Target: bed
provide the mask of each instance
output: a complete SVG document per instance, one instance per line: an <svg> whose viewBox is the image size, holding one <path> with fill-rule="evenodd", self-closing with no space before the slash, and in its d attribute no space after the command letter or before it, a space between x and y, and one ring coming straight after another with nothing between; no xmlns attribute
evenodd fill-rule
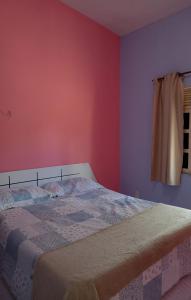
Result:
<svg viewBox="0 0 191 300"><path fill-rule="evenodd" d="M143 300L174 299L179 282L191 274L191 211L168 206L126 196L108 189L96 182L93 172L88 164L65 166L0 174L0 198L5 200L1 201L0 224L0 269L1 275L12 293L17 300L70 299L75 300L97 299L126 300L132 299ZM12 194L7 188L12 188Z"/></svg>

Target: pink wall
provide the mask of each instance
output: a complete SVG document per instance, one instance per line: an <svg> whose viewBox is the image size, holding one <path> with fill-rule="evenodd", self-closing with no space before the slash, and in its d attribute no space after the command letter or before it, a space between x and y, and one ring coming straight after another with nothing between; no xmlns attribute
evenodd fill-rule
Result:
<svg viewBox="0 0 191 300"><path fill-rule="evenodd" d="M6 171L49 166L69 163L90 162L98 179L107 186L118 189L119 179L119 55L120 41L118 37L75 11L63 5L57 0L8 0L0 2L0 171ZM2 115L9 110L12 114L11 118Z"/></svg>

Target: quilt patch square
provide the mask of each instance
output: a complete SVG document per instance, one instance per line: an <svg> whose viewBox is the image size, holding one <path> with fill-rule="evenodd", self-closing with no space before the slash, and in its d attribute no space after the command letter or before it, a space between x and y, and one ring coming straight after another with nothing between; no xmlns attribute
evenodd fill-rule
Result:
<svg viewBox="0 0 191 300"><path fill-rule="evenodd" d="M72 203L68 203L64 206L55 207L54 210L61 216L66 216L70 214L78 212L82 210L83 210L83 209L82 205L80 205L77 203L73 203L73 201L70 202Z"/></svg>
<svg viewBox="0 0 191 300"><path fill-rule="evenodd" d="M77 211L79 212L68 214L67 216L72 220L76 222L83 222L93 217L93 216L83 211Z"/></svg>
<svg viewBox="0 0 191 300"><path fill-rule="evenodd" d="M191 273L191 256L190 241L188 240L186 240L183 244L179 245L177 249L177 253L179 262L179 270L181 277L185 276L186 274Z"/></svg>
<svg viewBox="0 0 191 300"><path fill-rule="evenodd" d="M36 235L41 235L45 234L49 232L53 232L54 230L54 228L52 224L50 223L52 222L44 221L45 222L41 221L33 225L33 229L39 234ZM29 237L27 238L33 238L31 237L33 236Z"/></svg>
<svg viewBox="0 0 191 300"><path fill-rule="evenodd" d="M42 235L40 235L31 239L30 240L37 246L44 251L49 251L55 249L61 245L63 246L68 244L69 242L65 239L59 234L55 232L49 232L49 233Z"/></svg>
<svg viewBox="0 0 191 300"><path fill-rule="evenodd" d="M137 277L134 281L130 282L128 286L120 291L118 295L119 295L119 300L140 300L147 299L143 298L143 291L142 276ZM148 299L150 299L149 297Z"/></svg>
<svg viewBox="0 0 191 300"><path fill-rule="evenodd" d="M85 193L78 194L78 197L82 200L87 200L91 201L96 199L101 196L105 195L108 193L104 190L106 189L96 189L98 190L88 191L83 192Z"/></svg>
<svg viewBox="0 0 191 300"><path fill-rule="evenodd" d="M6 253L8 253L15 261L17 260L18 252L19 245L26 239L24 235L23 235L19 229L18 229L11 231L8 237L6 248Z"/></svg>
<svg viewBox="0 0 191 300"><path fill-rule="evenodd" d="M112 225L120 223L120 221L124 220L123 219L119 214L110 212L111 213L106 212L102 212L100 217L99 218L105 222Z"/></svg>
<svg viewBox="0 0 191 300"><path fill-rule="evenodd" d="M5 278L6 279L10 280L8 279L12 278L16 268L16 262L9 254L5 253L3 258L2 265L2 272Z"/></svg>
<svg viewBox="0 0 191 300"><path fill-rule="evenodd" d="M12 283L12 287L13 293L17 295L20 300L30 299L30 296L32 292L32 288L31 284L30 279L27 275L21 268L17 266L15 271L14 274Z"/></svg>
<svg viewBox="0 0 191 300"><path fill-rule="evenodd" d="M41 205L32 205L34 206L29 206L25 208L28 211L37 218L43 221L54 220L54 218L58 217L59 215L54 209L47 207L49 206Z"/></svg>
<svg viewBox="0 0 191 300"><path fill-rule="evenodd" d="M161 273L161 264L162 264L161 260L159 261L150 267L145 271L143 273L143 284L145 285L156 277L160 275Z"/></svg>
<svg viewBox="0 0 191 300"><path fill-rule="evenodd" d="M31 198L31 194L25 189L20 189L18 190L14 190L12 191L12 195L14 199L14 201L18 201L27 200Z"/></svg>
<svg viewBox="0 0 191 300"><path fill-rule="evenodd" d="M18 208L10 209L2 212L4 217L6 218L5 224L6 224L10 231L18 228L22 228L26 226L27 225L32 225L38 222L39 222L39 220L36 216L32 214L28 211L27 210L20 207Z"/></svg>
<svg viewBox="0 0 191 300"><path fill-rule="evenodd" d="M34 266L38 256L42 254L43 252L43 250L39 248L39 247L29 240L26 240L21 244L19 248L18 253L17 267L19 267L27 275Z"/></svg>
<svg viewBox="0 0 191 300"><path fill-rule="evenodd" d="M60 217L56 217L55 220L54 224L57 224L59 226L61 225L62 227L66 226L70 226L76 223L72 221L73 220L67 219L67 218L63 216L58 216Z"/></svg>
<svg viewBox="0 0 191 300"><path fill-rule="evenodd" d="M180 275L179 267L179 263L177 255L177 248L175 248L167 255L162 259L162 294L163 296L166 292L167 291L179 281Z"/></svg>
<svg viewBox="0 0 191 300"><path fill-rule="evenodd" d="M155 278L151 281L147 283L144 287L143 291L144 299L160 300L161 298L162 293L161 288L162 280L161 275Z"/></svg>

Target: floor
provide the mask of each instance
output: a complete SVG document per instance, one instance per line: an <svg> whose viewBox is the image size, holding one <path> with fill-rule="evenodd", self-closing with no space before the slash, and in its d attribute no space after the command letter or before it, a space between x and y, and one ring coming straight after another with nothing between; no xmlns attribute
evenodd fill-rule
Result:
<svg viewBox="0 0 191 300"><path fill-rule="evenodd" d="M8 291L4 284L2 280L0 280L0 300L14 300Z"/></svg>

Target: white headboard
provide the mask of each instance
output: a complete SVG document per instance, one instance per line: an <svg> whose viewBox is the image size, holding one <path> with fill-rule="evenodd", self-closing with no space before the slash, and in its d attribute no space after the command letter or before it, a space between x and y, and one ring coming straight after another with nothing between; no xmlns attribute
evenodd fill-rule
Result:
<svg viewBox="0 0 191 300"><path fill-rule="evenodd" d="M90 179L96 180L92 170L89 164L87 163L83 163L81 164L75 164L69 165L59 166L44 168L33 169L17 171L2 173L0 173L0 189L7 187L16 187L26 185L39 185L39 186L45 183L58 180L64 180L65 178L82 176L85 177L92 178Z"/></svg>

